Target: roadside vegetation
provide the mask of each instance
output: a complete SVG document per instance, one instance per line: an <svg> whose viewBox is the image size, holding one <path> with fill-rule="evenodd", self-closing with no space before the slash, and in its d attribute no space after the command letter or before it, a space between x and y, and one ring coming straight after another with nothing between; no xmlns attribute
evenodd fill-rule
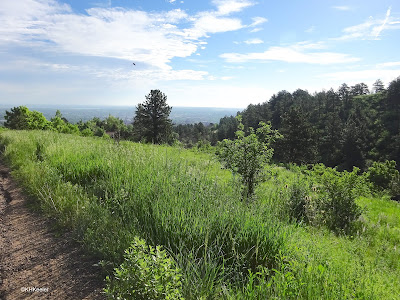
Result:
<svg viewBox="0 0 400 300"><path fill-rule="evenodd" d="M257 299L264 298L289 299L400 299L400 204L389 199L390 188L397 186L398 174L393 163L380 164L363 173L356 169L350 172L340 172L319 164L309 168L293 165L283 166L270 164L264 166L264 178L255 189L251 200L243 200L242 178L224 169L213 154L170 146L145 144L57 133L50 131L25 131L3 130L0 136L3 157L12 166L14 174L43 211L63 228L69 228L90 252L99 257L108 276L106 291L110 299L180 299ZM140 277L148 280L134 280Z"/></svg>

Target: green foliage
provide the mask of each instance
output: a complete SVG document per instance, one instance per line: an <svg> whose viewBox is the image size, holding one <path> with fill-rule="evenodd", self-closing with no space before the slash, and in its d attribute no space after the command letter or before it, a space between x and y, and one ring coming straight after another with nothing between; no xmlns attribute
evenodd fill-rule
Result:
<svg viewBox="0 0 400 300"><path fill-rule="evenodd" d="M138 104L133 124L134 128L135 138L138 142L143 140L157 144L168 142L171 136L172 130L172 121L168 118L172 108L166 104L167 96L159 90L151 90L151 92L147 95L144 103Z"/></svg>
<svg viewBox="0 0 400 300"><path fill-rule="evenodd" d="M352 226L361 214L361 209L356 203L357 192L361 190L364 183L362 179L358 174L358 169L354 168L352 172L339 172L335 169L331 168L327 168L322 165L316 165L311 172L313 179L316 182L318 191L317 199L312 200L317 211L317 216L315 220L317 224L324 224L333 231L340 232L350 232L353 228Z"/></svg>
<svg viewBox="0 0 400 300"><path fill-rule="evenodd" d="M241 116L237 117L239 124L236 133L237 140L228 140L226 139L218 144L217 156L224 165L224 167L230 169L231 171L240 175L242 183L245 187L244 192L244 196L249 199L254 193L254 189L263 176L264 167L271 158L273 154L273 150L270 146L270 144L281 136L276 130L271 130L271 125L261 122L259 127L256 132L250 127L250 133L246 136L244 132L244 127L241 121Z"/></svg>
<svg viewBox="0 0 400 300"><path fill-rule="evenodd" d="M3 125L7 128L20 130L29 129L33 130L37 129L41 130L44 129L48 129L50 125L42 113L35 111L31 111L25 106L13 107L10 112L6 111L5 117L6 121Z"/></svg>
<svg viewBox="0 0 400 300"><path fill-rule="evenodd" d="M10 112L6 110L6 114L5 117L6 121L4 124L5 127L11 129L28 129L29 127L29 123L28 121L30 112L28 108L24 106L18 106L20 107L16 107L12 108Z"/></svg>
<svg viewBox="0 0 400 300"><path fill-rule="evenodd" d="M390 192L392 195L396 195L399 178L399 172L396 168L396 161L386 161L384 162L373 162L372 166L369 167L366 173L367 178L373 185L374 190L381 192L386 190Z"/></svg>
<svg viewBox="0 0 400 300"><path fill-rule="evenodd" d="M153 247L149 245L142 239L136 237L130 247L125 251L124 262L117 268L115 268L113 277L107 277L107 286L105 290L107 296L111 299L128 299L147 300L168 299L172 300L177 299L183 299L182 294L182 289L181 274L175 263L160 246Z"/></svg>
<svg viewBox="0 0 400 300"><path fill-rule="evenodd" d="M286 203L289 217L294 220L298 222L313 223L316 214L315 207L312 203L311 191L310 182L304 178L305 177L300 175L295 179L294 179L290 185L285 186L286 199ZM312 188L315 189L315 187Z"/></svg>
<svg viewBox="0 0 400 300"><path fill-rule="evenodd" d="M217 141L217 137L215 131L215 124L210 124L206 126L201 123L189 124L180 124L172 126L175 134L176 134L176 140L178 140L186 146L184 147L190 148L197 145L195 144L201 143L215 145Z"/></svg>
<svg viewBox="0 0 400 300"><path fill-rule="evenodd" d="M81 133L82 136L93 136L94 134L92 130L88 128L86 128L82 130Z"/></svg>
<svg viewBox="0 0 400 300"><path fill-rule="evenodd" d="M292 107L289 111L284 113L282 117L282 126L279 131L283 136L283 138L277 142L275 147L276 151L275 155L281 162L291 162L296 164L313 163L316 161L316 138L315 131L309 121L309 115L301 110L303 109Z"/></svg>

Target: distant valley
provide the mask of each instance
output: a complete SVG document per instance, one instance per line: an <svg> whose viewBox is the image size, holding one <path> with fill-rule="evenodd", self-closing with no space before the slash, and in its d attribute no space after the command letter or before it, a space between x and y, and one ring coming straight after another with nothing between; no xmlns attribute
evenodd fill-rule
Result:
<svg viewBox="0 0 400 300"><path fill-rule="evenodd" d="M29 110L36 110L42 113L49 120L53 117L58 109L60 110L63 116L71 123L76 123L81 120L85 122L95 117L102 119L112 115L121 119L127 124L132 122L135 114L135 107L131 106L72 106L28 105ZM235 116L237 112L243 110L243 108L225 108L189 107L173 107L170 116L174 124L190 124L202 122L205 125L212 123L218 123L221 117L234 115ZM10 109L15 105L0 105L0 123L4 123L4 119L5 111Z"/></svg>

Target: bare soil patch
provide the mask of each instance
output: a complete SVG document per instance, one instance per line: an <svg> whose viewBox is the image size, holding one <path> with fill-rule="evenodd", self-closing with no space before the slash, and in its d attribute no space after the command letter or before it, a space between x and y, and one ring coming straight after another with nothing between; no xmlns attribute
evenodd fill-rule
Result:
<svg viewBox="0 0 400 300"><path fill-rule="evenodd" d="M78 243L73 240L71 233L60 234L52 223L28 207L28 199L17 186L12 179L8 168L0 160L0 299L8 300L25 299L105 299L102 289L104 285L101 268L95 265L98 261L86 255Z"/></svg>

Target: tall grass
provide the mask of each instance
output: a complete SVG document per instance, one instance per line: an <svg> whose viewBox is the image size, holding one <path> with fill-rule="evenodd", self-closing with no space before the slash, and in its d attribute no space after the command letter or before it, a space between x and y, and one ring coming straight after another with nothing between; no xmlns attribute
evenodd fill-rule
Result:
<svg viewBox="0 0 400 300"><path fill-rule="evenodd" d="M3 131L0 136L4 156L14 169L13 173L46 214L56 219L61 226L72 228L88 250L99 256L105 266L115 267L122 263L124 252L138 236L152 246L161 245L174 260L182 273L182 295L187 299L365 299L400 298L398 292L400 283L398 233L400 209L397 205L381 215L368 198L360 198L360 204L371 206L371 211L366 210L360 220L358 234L352 237L336 235L327 230L295 223L299 215L290 215L285 204L288 193L298 180L299 174L279 167L269 166L267 181L258 188L254 203L241 202L240 183L209 154L197 153L176 148L123 142L119 143L99 138L86 138L49 132L19 131ZM300 197L312 186L311 181L305 183Z"/></svg>
<svg viewBox="0 0 400 300"><path fill-rule="evenodd" d="M190 153L167 147L128 143L115 144L110 141L55 134L50 132L12 132L3 134L3 142L6 146L5 155L17 169L16 173L30 192L40 198L43 209L65 224L76 228L85 244L104 259L114 264L120 263L124 251L136 235L146 239L151 245L163 245L177 261L184 273L184 289L186 296L200 297L213 292L214 285L228 280L233 285L245 283L248 270L255 271L258 265L275 266L277 254L284 246L286 230L282 224L270 217L267 210L256 210L242 202L239 186L229 173L220 169L220 164L211 160L199 159ZM193 292L193 284L198 286Z"/></svg>

